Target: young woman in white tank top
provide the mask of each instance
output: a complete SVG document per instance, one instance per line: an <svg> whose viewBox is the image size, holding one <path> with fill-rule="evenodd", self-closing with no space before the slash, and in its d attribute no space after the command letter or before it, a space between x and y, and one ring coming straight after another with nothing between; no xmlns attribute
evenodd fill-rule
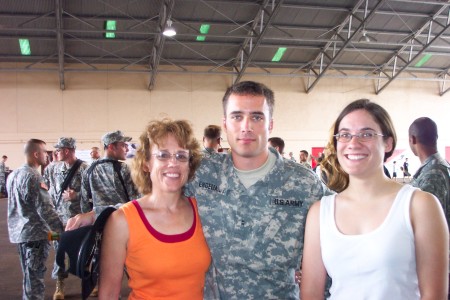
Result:
<svg viewBox="0 0 450 300"><path fill-rule="evenodd" d="M337 195L326 196L312 206L308 214L306 228L302 267L301 292L301 300L323 299L327 273L332 280L329 299L338 300L343 299L348 300L423 299L447 299L448 287L448 261L449 243L448 230L441 206L433 195L388 179L383 173L383 161L392 155L396 144L396 135L389 115L382 107L365 99L351 102L341 113L334 125L334 132L330 139L328 146L329 153L322 165L328 176L328 185Z"/></svg>

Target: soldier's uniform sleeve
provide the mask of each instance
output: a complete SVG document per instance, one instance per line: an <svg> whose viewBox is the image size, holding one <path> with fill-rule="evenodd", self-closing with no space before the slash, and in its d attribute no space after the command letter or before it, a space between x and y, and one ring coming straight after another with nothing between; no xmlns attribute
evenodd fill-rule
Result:
<svg viewBox="0 0 450 300"><path fill-rule="evenodd" d="M430 193L436 196L439 200L444 207L444 203L445 195L449 192L445 190L446 184L446 179L441 174L435 173L426 173L428 174L423 174L423 175L420 181L419 186L422 190Z"/></svg>
<svg viewBox="0 0 450 300"><path fill-rule="evenodd" d="M51 168L48 166L47 166L44 171L43 177L44 179L44 181L48 188L49 186L50 188L50 178L52 175L50 173Z"/></svg>
<svg viewBox="0 0 450 300"><path fill-rule="evenodd" d="M132 180L131 173L131 172L127 164L123 163L122 166L121 171L125 185L129 198L130 201L133 200L140 198L140 194L137 189Z"/></svg>
<svg viewBox="0 0 450 300"><path fill-rule="evenodd" d="M30 201L30 203L34 203L37 212L40 216L48 225L52 231L59 232L63 232L63 226L59 217L51 201L51 198L48 192L48 188L43 180L39 180L39 178L33 177L27 182L30 186L26 189L29 191L25 197L26 201Z"/></svg>
<svg viewBox="0 0 450 300"><path fill-rule="evenodd" d="M87 168L82 174L81 192L81 196L80 203L82 213L85 213L91 211L90 199L89 195L90 191L90 186L89 182L88 173L89 168Z"/></svg>

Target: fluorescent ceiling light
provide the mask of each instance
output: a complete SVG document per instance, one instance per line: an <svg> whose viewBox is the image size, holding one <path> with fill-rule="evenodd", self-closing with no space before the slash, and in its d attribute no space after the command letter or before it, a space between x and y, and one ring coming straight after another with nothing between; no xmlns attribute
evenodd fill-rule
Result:
<svg viewBox="0 0 450 300"><path fill-rule="evenodd" d="M272 59L272 62L279 62L283 56L285 51L286 51L287 48L283 47L280 47L275 54Z"/></svg>
<svg viewBox="0 0 450 300"><path fill-rule="evenodd" d="M31 51L30 44L28 39L19 39L19 43L22 56L23 55L31 55Z"/></svg>
<svg viewBox="0 0 450 300"><path fill-rule="evenodd" d="M209 32L210 26L209 24L202 24L200 27L200 33L205 35Z"/></svg>
<svg viewBox="0 0 450 300"><path fill-rule="evenodd" d="M107 20L104 25L104 29L108 31L116 31L116 21L114 20ZM113 32L106 32L105 34L105 38L115 38L115 33Z"/></svg>
<svg viewBox="0 0 450 300"><path fill-rule="evenodd" d="M198 35L196 38L197 41L205 41L206 37L205 35L208 34L210 27L210 25L208 24L202 24L199 30L202 35Z"/></svg>
<svg viewBox="0 0 450 300"><path fill-rule="evenodd" d="M433 56L430 54L425 54L415 65L415 67L421 67Z"/></svg>
<svg viewBox="0 0 450 300"><path fill-rule="evenodd" d="M163 35L170 37L175 36L176 34L175 28L172 25L172 21L170 20L167 21L167 26L165 28L163 32Z"/></svg>

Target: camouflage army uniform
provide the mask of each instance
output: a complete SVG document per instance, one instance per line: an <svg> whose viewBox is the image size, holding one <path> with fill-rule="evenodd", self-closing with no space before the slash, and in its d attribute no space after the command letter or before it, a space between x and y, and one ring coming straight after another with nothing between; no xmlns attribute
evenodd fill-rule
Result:
<svg viewBox="0 0 450 300"><path fill-rule="evenodd" d="M120 203L124 203L130 200L139 198L139 194L132 181L129 166L121 162L121 172L129 198L127 199L123 186L115 171L111 162L105 162L103 163L98 163L93 170L89 178L87 178L88 168L83 175L81 192L82 190L81 208L83 212L87 212L91 210L89 203L91 199L89 199L88 191L90 191L92 196L92 201L94 209L97 215L106 207L110 205L115 205ZM106 159L103 158L98 160L100 161Z"/></svg>
<svg viewBox="0 0 450 300"><path fill-rule="evenodd" d="M320 199L324 193L324 188L317 176L311 171L292 161L283 159L274 149L269 149L278 157L274 167L266 176L247 189L240 182L233 165L231 155L214 156L213 158L204 158L194 180L187 186L186 194L196 196L204 232L213 260L205 285L205 299L299 299L299 287L295 280L295 271L299 270L304 237L304 229L307 212L312 203Z"/></svg>
<svg viewBox="0 0 450 300"><path fill-rule="evenodd" d="M0 193L1 193L5 192L6 182L6 167L4 162L2 161L0 161Z"/></svg>
<svg viewBox="0 0 450 300"><path fill-rule="evenodd" d="M44 171L44 178L45 182L49 187L49 191L58 214L63 224L66 224L69 218L81 213L81 208L80 204L81 200L81 184L82 174L88 166L87 162L82 162L72 179L69 188L73 189L77 194L76 200L68 201L64 201L60 195L60 188L71 168L70 168L63 162L57 162L50 168L47 167Z"/></svg>
<svg viewBox="0 0 450 300"><path fill-rule="evenodd" d="M37 170L28 165L24 165L12 173L8 179L7 185L8 195L8 228L10 243L18 243L18 249L23 273L24 277L23 282L23 299L44 299L44 275L46 270L45 263L48 256L49 248L49 244L47 237L49 231L62 232L63 229L62 224L51 202L47 187L42 177Z"/></svg>
<svg viewBox="0 0 450 300"><path fill-rule="evenodd" d="M77 194L76 198L71 201L63 201L60 189L63 183L65 178L70 171L66 163L60 161L58 162L52 162L44 171L44 178L45 182L49 188L49 192L50 194L57 212L63 224L67 224L68 219L80 213L81 213L81 182L82 174L88 166L86 162L82 162L72 179L69 185L69 188L73 189ZM63 278L68 278L68 272L59 267L55 261L52 273L52 279ZM58 241L54 241L54 246L56 252L58 248Z"/></svg>
<svg viewBox="0 0 450 300"><path fill-rule="evenodd" d="M417 171L410 184L434 195L438 198L443 208L448 223L450 226L450 166L437 152L427 158L421 167Z"/></svg>

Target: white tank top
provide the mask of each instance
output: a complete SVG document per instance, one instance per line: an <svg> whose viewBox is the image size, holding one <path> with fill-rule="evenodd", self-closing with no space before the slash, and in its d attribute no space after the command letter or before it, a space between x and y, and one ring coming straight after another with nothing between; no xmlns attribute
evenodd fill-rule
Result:
<svg viewBox="0 0 450 300"><path fill-rule="evenodd" d="M416 263L414 237L410 219L410 203L412 194L417 189L405 184L398 193L387 216L381 225L370 233L359 235L344 235L337 229L334 216L335 206L335 195L322 197L320 209L320 237L322 258L327 271L332 280L329 299L338 300L370 300L403 299L413 300L420 298L416 268Z"/></svg>

